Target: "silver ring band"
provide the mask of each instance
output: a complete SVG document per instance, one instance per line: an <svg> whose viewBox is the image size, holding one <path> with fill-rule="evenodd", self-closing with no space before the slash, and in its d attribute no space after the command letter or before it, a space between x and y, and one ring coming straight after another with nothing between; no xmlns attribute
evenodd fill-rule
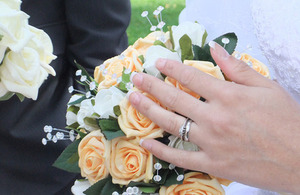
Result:
<svg viewBox="0 0 300 195"><path fill-rule="evenodd" d="M190 119L188 119L186 125L186 129L183 139L183 141L187 141L188 143L189 139L189 133L191 126L192 120Z"/></svg>
<svg viewBox="0 0 300 195"><path fill-rule="evenodd" d="M179 135L181 139L181 140L185 141L189 141L189 133L191 126L192 120L190 118L186 118L186 120L182 126L180 127L179 131Z"/></svg>

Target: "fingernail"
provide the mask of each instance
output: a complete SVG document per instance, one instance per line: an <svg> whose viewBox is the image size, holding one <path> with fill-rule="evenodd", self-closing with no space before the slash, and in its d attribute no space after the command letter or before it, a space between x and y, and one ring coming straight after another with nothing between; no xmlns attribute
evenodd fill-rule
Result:
<svg viewBox="0 0 300 195"><path fill-rule="evenodd" d="M142 73L137 73L133 75L132 78L132 83L137 87L141 86L143 81L143 78Z"/></svg>
<svg viewBox="0 0 300 195"><path fill-rule="evenodd" d="M144 141L144 139L140 139L139 144L141 147Z"/></svg>
<svg viewBox="0 0 300 195"><path fill-rule="evenodd" d="M156 68L161 69L163 69L165 67L167 60L165 59L158 59L156 63Z"/></svg>
<svg viewBox="0 0 300 195"><path fill-rule="evenodd" d="M139 104L141 100L141 96L138 92L134 92L134 93L129 94L128 98L130 95L129 101L130 99L131 104L136 105L138 105Z"/></svg>
<svg viewBox="0 0 300 195"><path fill-rule="evenodd" d="M137 73L138 72L132 72L130 76L130 81L133 82L132 80L133 78Z"/></svg>
<svg viewBox="0 0 300 195"><path fill-rule="evenodd" d="M127 99L129 99L130 95L134 92L131 88L127 93L126 96Z"/></svg>
<svg viewBox="0 0 300 195"><path fill-rule="evenodd" d="M215 49L216 42L212 41L210 41L209 44L210 47L214 49Z"/></svg>
<svg viewBox="0 0 300 195"><path fill-rule="evenodd" d="M229 56L228 52L221 46L217 43L213 41L211 41L210 40L209 45L215 53L216 54L220 57L218 58L225 59L229 57Z"/></svg>

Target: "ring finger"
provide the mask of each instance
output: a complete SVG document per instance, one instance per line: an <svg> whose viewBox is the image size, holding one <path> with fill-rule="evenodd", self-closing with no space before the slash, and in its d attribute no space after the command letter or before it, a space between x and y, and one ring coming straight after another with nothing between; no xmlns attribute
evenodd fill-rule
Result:
<svg viewBox="0 0 300 195"><path fill-rule="evenodd" d="M138 92L133 92L129 97L129 99L132 105L141 113L147 117L156 124L164 130L178 137L180 137L179 131L186 121L186 118L175 113L171 111L165 109L160 106L145 96ZM194 122L191 122L190 126L190 130L188 136L190 141L195 143L196 139L198 143L200 141L199 138L203 137L201 136L198 138L197 134L199 134L199 129L198 125Z"/></svg>

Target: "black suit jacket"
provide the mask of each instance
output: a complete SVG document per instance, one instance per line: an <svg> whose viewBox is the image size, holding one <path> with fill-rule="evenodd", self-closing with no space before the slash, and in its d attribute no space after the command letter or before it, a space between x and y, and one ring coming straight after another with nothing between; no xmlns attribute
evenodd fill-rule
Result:
<svg viewBox="0 0 300 195"><path fill-rule="evenodd" d="M130 20L130 0L23 0L22 6L22 10L30 15L30 24L46 31L52 39L54 46L54 53L58 58L51 64L57 72L56 77L49 76L48 80L41 87L39 93L38 100L34 101L27 99L22 103L15 97L5 102L0 102L0 194L8 195L13 194L70 194L70 185L73 184L75 175L60 170L51 166L52 164L69 142L48 143L46 146L42 145L41 140L45 135L42 128L47 124L62 128L66 126L65 120L66 106L70 96L68 92L68 87L74 84L74 76L76 69L72 61L76 60L87 69L92 74L95 66L101 64L103 60L118 54L127 48L127 38L125 32Z"/></svg>

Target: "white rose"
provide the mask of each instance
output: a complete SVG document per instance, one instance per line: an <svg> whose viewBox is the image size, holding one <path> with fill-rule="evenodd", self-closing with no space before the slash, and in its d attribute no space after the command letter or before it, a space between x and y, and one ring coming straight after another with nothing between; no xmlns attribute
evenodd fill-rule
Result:
<svg viewBox="0 0 300 195"><path fill-rule="evenodd" d="M91 185L88 180L81 181L77 180L73 183L75 184L71 187L71 192L75 195L86 195L83 192L89 188L90 186L91 188Z"/></svg>
<svg viewBox="0 0 300 195"><path fill-rule="evenodd" d="M73 124L77 122L77 114L79 110L80 104L80 103L73 105L71 105L77 107L76 112L69 110L70 106L69 103L75 102L77 100L83 97L84 96L77 94L73 94L75 95L72 95L68 103L68 109L66 115L66 123L68 126Z"/></svg>
<svg viewBox="0 0 300 195"><path fill-rule="evenodd" d="M55 72L53 68L48 64L50 64L52 60L56 59L56 57L57 56L53 55L53 47L52 42L49 36L42 30L36 28L32 26L29 26L30 30L35 36L30 40L26 46L26 47L30 47L34 49L39 53L40 57L40 64L45 68L48 73L53 75L54 76L55 76Z"/></svg>
<svg viewBox="0 0 300 195"><path fill-rule="evenodd" d="M164 58L181 62L181 59L177 52L173 52L168 49L161 46L151 46L147 51L146 53L145 60L143 67L146 71L149 74L159 78L162 79L161 75L159 71L155 66L156 61L160 58Z"/></svg>
<svg viewBox="0 0 300 195"><path fill-rule="evenodd" d="M7 94L9 92L6 88L1 81L0 79L0 98Z"/></svg>
<svg viewBox="0 0 300 195"><path fill-rule="evenodd" d="M74 112L68 111L67 110L66 117L66 123L68 126L73 124L77 122L77 116Z"/></svg>
<svg viewBox="0 0 300 195"><path fill-rule="evenodd" d="M191 40L193 45L202 46L203 36L204 35L206 31L204 26L197 23L189 22L184 22L177 26L172 26L173 39L174 43L174 50L178 52L180 51L180 46L179 41L182 36L186 34L187 35L188 35Z"/></svg>
<svg viewBox="0 0 300 195"><path fill-rule="evenodd" d="M116 117L113 110L114 106L119 105L120 101L127 95L121 91L117 88L113 86L108 89L101 89L97 94L95 98L95 104L94 109L96 113L100 115L100 118L109 118L109 116L111 116Z"/></svg>
<svg viewBox="0 0 300 195"><path fill-rule="evenodd" d="M10 48L10 50L15 51L13 52L18 52L25 47L25 46L31 38L33 38L34 34L30 31L28 23L28 20L29 16L25 13L21 11L15 10L11 8L6 4L2 2L0 2L0 35L2 35L3 36L1 42L0 40L0 45Z"/></svg>
<svg viewBox="0 0 300 195"><path fill-rule="evenodd" d="M2 82L6 89L12 92L19 93L29 98L36 100L38 95L38 90L41 85L48 75L48 73L40 66L38 53L32 48L24 48L21 52L17 53L12 51L8 52L5 57L3 63L0 67L0 77Z"/></svg>
<svg viewBox="0 0 300 195"><path fill-rule="evenodd" d="M0 3L4 3L10 7L11 8L16 10L20 10L21 4L22 3L21 0L0 0Z"/></svg>
<svg viewBox="0 0 300 195"><path fill-rule="evenodd" d="M96 118L96 117L92 115L95 113L93 107L92 103L92 99L86 99L81 102L80 108L77 114L77 122L79 123L80 127L85 129L89 131L92 131L98 129L100 128L97 126L93 126L92 124L88 124L85 120L85 118Z"/></svg>
<svg viewBox="0 0 300 195"><path fill-rule="evenodd" d="M83 97L83 95L75 94L73 95L72 95L68 103L68 104L74 102ZM80 103L76 104L74 105L78 107L80 106ZM69 108L69 105L68 106Z"/></svg>
<svg viewBox="0 0 300 195"><path fill-rule="evenodd" d="M4 57L7 47L0 45L0 64L1 64L4 58Z"/></svg>

